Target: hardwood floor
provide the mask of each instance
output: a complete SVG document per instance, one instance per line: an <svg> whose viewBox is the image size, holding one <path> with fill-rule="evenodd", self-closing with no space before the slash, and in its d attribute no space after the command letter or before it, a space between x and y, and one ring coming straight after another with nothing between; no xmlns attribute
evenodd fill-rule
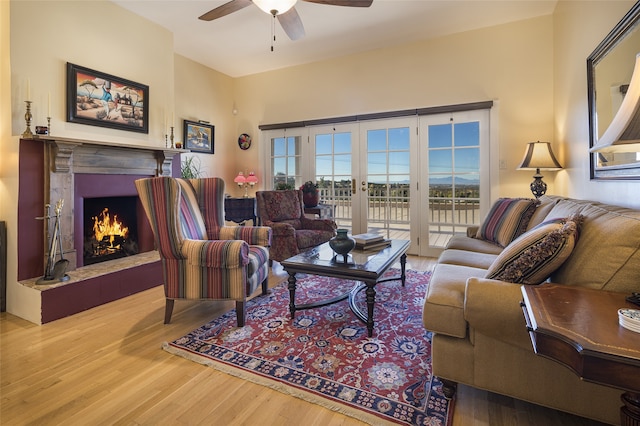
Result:
<svg viewBox="0 0 640 426"><path fill-rule="evenodd" d="M39 327L7 313L0 314L0 424L5 425L173 425L177 424L238 425L362 425L357 420L270 389L239 379L170 354L161 349L161 342L172 340L200 326L213 317L234 308L234 302L176 302L171 325L163 325L164 303L162 286ZM594 425L600 424L585 419L460 385L455 406L453 426L484 425ZM433 267L433 260L409 256L407 268L423 270ZM269 286L273 286L287 278L279 264L275 263Z"/></svg>

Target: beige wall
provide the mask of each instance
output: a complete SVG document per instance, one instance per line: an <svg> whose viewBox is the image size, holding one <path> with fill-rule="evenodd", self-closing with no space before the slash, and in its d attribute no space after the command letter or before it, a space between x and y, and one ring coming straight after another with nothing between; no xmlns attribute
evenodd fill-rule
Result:
<svg viewBox="0 0 640 426"><path fill-rule="evenodd" d="M555 97L554 103L555 115L555 140L562 149L562 157L566 159L564 164L566 171L559 174L556 184L560 192L575 197L640 208L640 181L615 181L609 182L589 180L589 146L586 68L586 59L600 42L636 2L632 0L620 0L616 1L560 1L554 14L554 75Z"/></svg>
<svg viewBox="0 0 640 426"><path fill-rule="evenodd" d="M528 20L385 49L250 76L237 79L235 92L243 131L258 135L257 125L302 120L490 100L499 100L499 152L491 155L497 166L497 158L506 162L506 169L500 171L499 196L531 196L528 186L533 173L514 170L522 159L525 143L537 140L553 141L553 20L551 16ZM549 185L549 192L553 192L553 172L545 178ZM256 151L251 162L259 162Z"/></svg>
<svg viewBox="0 0 640 426"><path fill-rule="evenodd" d="M183 140L183 127L182 120L206 121L215 126L214 131L214 154L189 154L197 158L195 162L200 164L204 176L213 177L222 177L227 185L226 192L235 196L240 196L244 193L233 183L233 179L240 170L247 171L243 164L242 152L238 147L237 140L240 133L236 133L235 117L233 113L234 105L234 98L233 94L234 86L233 78L204 66L180 55L175 55L174 65L175 77L176 109L179 113L176 117L176 136L179 140Z"/></svg>

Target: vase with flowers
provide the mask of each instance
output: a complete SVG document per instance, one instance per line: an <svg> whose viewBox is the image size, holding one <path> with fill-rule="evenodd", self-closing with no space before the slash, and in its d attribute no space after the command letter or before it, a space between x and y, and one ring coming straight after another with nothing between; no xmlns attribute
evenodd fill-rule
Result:
<svg viewBox="0 0 640 426"><path fill-rule="evenodd" d="M306 181L300 188L303 194L303 202L306 207L316 207L319 202L319 193L317 185L311 181Z"/></svg>

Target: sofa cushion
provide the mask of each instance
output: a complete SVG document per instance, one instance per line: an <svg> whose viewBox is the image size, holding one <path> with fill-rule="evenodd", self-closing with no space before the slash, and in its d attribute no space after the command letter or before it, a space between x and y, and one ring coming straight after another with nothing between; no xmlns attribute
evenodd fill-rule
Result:
<svg viewBox="0 0 640 426"><path fill-rule="evenodd" d="M497 256L496 254L483 253L465 250L453 249L448 249L442 252L438 260L438 264L447 264L467 266L484 269L488 269L494 262Z"/></svg>
<svg viewBox="0 0 640 426"><path fill-rule="evenodd" d="M545 221L549 213L554 207L560 199L560 198L556 196L552 197L544 195L538 199L539 203L534 212L527 226L527 230L529 230Z"/></svg>
<svg viewBox="0 0 640 426"><path fill-rule="evenodd" d="M551 280L558 283L626 293L639 290L638 275L640 268L640 211L596 203L586 204L580 201L564 200L559 202L554 210L561 208L565 211L577 208L585 218L580 231L580 238L572 254L562 266L551 275ZM553 209L549 216L554 215Z"/></svg>
<svg viewBox="0 0 640 426"><path fill-rule="evenodd" d="M492 242L502 247L505 247L521 234L525 232L528 224L538 204L536 200L520 198L499 198L493 205L478 231L477 238Z"/></svg>
<svg viewBox="0 0 640 426"><path fill-rule="evenodd" d="M545 281L570 255L575 245L582 216L576 216L569 219L545 222L525 233L509 244L488 269L486 278L516 283L535 285Z"/></svg>
<svg viewBox="0 0 640 426"><path fill-rule="evenodd" d="M446 247L447 250L454 249L482 253L486 253L496 255L502 252L503 248L495 244L481 239L460 235L454 235L449 241Z"/></svg>
<svg viewBox="0 0 640 426"><path fill-rule="evenodd" d="M464 305L466 280L471 277L484 277L487 270L457 265L439 264L435 268L431 280L432 285L428 285L423 312L423 322L426 328L431 331L461 338L467 337L467 324L464 318Z"/></svg>

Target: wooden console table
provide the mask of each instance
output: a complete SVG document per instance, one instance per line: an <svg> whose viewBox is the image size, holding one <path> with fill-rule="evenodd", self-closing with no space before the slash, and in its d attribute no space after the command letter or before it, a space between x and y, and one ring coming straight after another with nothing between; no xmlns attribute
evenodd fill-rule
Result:
<svg viewBox="0 0 640 426"><path fill-rule="evenodd" d="M225 197L225 220L234 222L239 224L248 220L252 220L253 225L255 226L257 221L256 212L256 198L241 198Z"/></svg>
<svg viewBox="0 0 640 426"><path fill-rule="evenodd" d="M625 294L568 286L549 284L537 286L523 286L523 310L535 352L560 363L568 367L584 380L619 388L626 391L622 394L621 421L622 426L640 425L640 334L620 326L618 322L618 308L639 308L625 300Z"/></svg>

